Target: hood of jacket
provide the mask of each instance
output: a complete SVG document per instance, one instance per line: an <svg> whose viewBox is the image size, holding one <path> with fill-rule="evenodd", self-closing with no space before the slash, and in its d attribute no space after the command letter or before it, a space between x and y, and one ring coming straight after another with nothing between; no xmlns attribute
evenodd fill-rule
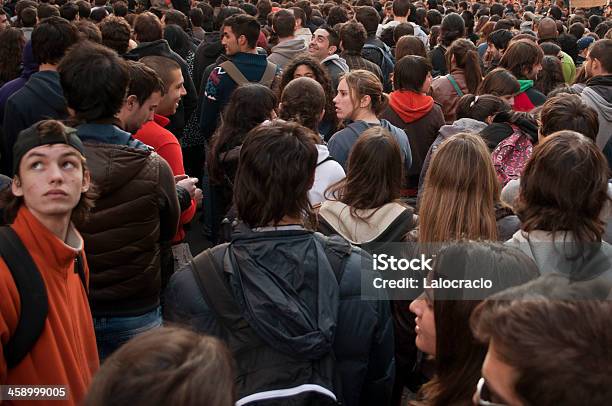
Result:
<svg viewBox="0 0 612 406"><path fill-rule="evenodd" d="M344 72L348 72L350 69L346 61L337 54L334 54L327 57L320 62L325 65L331 64L335 65L339 68Z"/></svg>
<svg viewBox="0 0 612 406"><path fill-rule="evenodd" d="M339 201L327 200L321 206L318 214L344 238L354 244L364 244L372 241L379 237L407 208L398 203L394 202L388 203L376 209L356 210L357 217L351 213L351 207ZM367 218L367 221L361 218Z"/></svg>
<svg viewBox="0 0 612 406"><path fill-rule="evenodd" d="M21 75L22 78L28 79L34 73L38 72L39 66L34 57L32 49L31 41L28 41L25 46L23 50L22 59L23 69Z"/></svg>
<svg viewBox="0 0 612 406"><path fill-rule="evenodd" d="M204 39L199 45L195 53L200 53L204 56L208 58L216 58L219 54L224 52L224 48L221 42L221 36L219 32L211 32L209 33L205 33Z"/></svg>
<svg viewBox="0 0 612 406"><path fill-rule="evenodd" d="M488 125L485 123L474 119L468 118L462 118L457 120L451 125L445 125L440 128L439 133L442 138L445 139L459 133L466 132L477 134L484 129Z"/></svg>
<svg viewBox="0 0 612 406"><path fill-rule="evenodd" d="M63 95L63 90L60 82L59 73L55 71L43 71L34 73L32 75L23 88L27 89L45 104L50 106L55 110L59 112L66 112L66 102Z"/></svg>
<svg viewBox="0 0 612 406"><path fill-rule="evenodd" d="M168 43L165 39L162 39L150 42L145 42L139 43L137 47L123 55L125 58L131 60L138 60L143 57L152 55L165 57L175 59L175 56Z"/></svg>
<svg viewBox="0 0 612 406"><path fill-rule="evenodd" d="M597 77L590 80L582 92L582 96L590 98L598 111L608 122L612 122L612 83L606 86L603 78L610 78L606 81L612 82L612 75L607 77ZM594 79L603 79L596 82Z"/></svg>
<svg viewBox="0 0 612 406"><path fill-rule="evenodd" d="M434 101L432 97L422 94L416 93L412 91L393 91L389 97L389 104L405 123L412 123L424 117L433 107Z"/></svg>
<svg viewBox="0 0 612 406"><path fill-rule="evenodd" d="M318 164L319 164L329 157L330 155L327 145L321 144L317 144L316 146L318 154L317 163Z"/></svg>
<svg viewBox="0 0 612 406"><path fill-rule="evenodd" d="M605 242L588 244L577 243L572 233L568 232L559 232L554 235L548 231L535 230L527 233L519 229L505 244L519 249L532 258L538 266L540 274L559 273L568 277L573 281L606 281L609 289L612 285L612 246Z"/></svg>
<svg viewBox="0 0 612 406"><path fill-rule="evenodd" d="M233 276L230 281L238 303L246 320L264 341L283 352L304 359L317 359L329 352L332 347L337 320L339 296L338 284L325 254L321 240L314 233L297 226L287 226L254 231L242 226L240 230L233 234L227 257L231 264Z"/></svg>
<svg viewBox="0 0 612 406"><path fill-rule="evenodd" d="M520 93L522 93L526 91L534 86L534 81L532 80L519 79L518 81L520 85Z"/></svg>
<svg viewBox="0 0 612 406"><path fill-rule="evenodd" d="M123 188L137 176L148 162L149 157L152 152L151 150L140 148L135 148L131 146L97 142L89 140L88 142L84 140L85 152L92 179L95 179L96 192L103 196L107 196L111 194L116 190Z"/></svg>
<svg viewBox="0 0 612 406"><path fill-rule="evenodd" d="M287 58L291 59L296 55L300 53L307 52L307 49L304 42L302 38L297 38L285 41L284 41L271 48L271 53L275 53Z"/></svg>

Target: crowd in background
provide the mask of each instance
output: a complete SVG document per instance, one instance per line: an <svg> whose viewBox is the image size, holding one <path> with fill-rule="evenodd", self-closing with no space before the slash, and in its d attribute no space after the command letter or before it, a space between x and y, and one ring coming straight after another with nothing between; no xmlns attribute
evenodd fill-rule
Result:
<svg viewBox="0 0 612 406"><path fill-rule="evenodd" d="M0 0L0 295L0 385L64 385L70 390L64 404L278 405L611 405L612 221L612 4L579 9L563 1L352 0L245 1L131 0ZM417 274L422 281L446 280L452 287L400 292L384 288L365 294L362 286L377 277L371 256L399 245L405 255L434 255L433 269ZM482 289L460 288L450 282L491 280L492 285Z"/></svg>

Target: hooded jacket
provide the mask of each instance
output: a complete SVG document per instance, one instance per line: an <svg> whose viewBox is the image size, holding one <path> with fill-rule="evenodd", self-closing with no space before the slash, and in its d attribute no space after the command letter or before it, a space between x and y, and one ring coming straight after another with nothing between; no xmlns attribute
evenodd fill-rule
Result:
<svg viewBox="0 0 612 406"><path fill-rule="evenodd" d="M32 74L25 86L8 98L5 108L4 117L9 118L4 120L3 127L4 138L3 173L12 176L13 172L12 149L19 133L42 119L65 119L68 115L66 102L63 96L63 90L60 83L59 74L55 71L43 71Z"/></svg>
<svg viewBox="0 0 612 406"><path fill-rule="evenodd" d="M597 111L599 124L599 129L596 140L597 145L602 150L612 135L612 75L594 77L587 81L586 86L582 92L581 96L585 103Z"/></svg>
<svg viewBox="0 0 612 406"><path fill-rule="evenodd" d="M442 142L447 139L456 134L462 133L464 132L476 134L480 133L487 125L486 123L469 118L462 118L457 120L451 125L445 125L440 128L438 137L434 141L428 151L424 161L420 176L418 188L418 194L420 197L421 194L426 174L433 154Z"/></svg>
<svg viewBox="0 0 612 406"><path fill-rule="evenodd" d="M66 401L54 403L62 405L77 405L82 402L99 364L92 318L87 301L87 293L79 276L75 269L75 260L83 248L83 240L72 224L68 228L67 243L61 240L41 223L26 207L22 205L11 227L23 242L38 269L44 283L49 305L48 314L40 336L29 352L18 365L8 371L2 348L15 332L22 309L19 294L14 281L4 261L0 258L0 337L0 385L64 385L68 387L70 394ZM90 274L85 259L83 265L86 279ZM39 401L34 400L30 402L16 402L16 404L36 405Z"/></svg>
<svg viewBox="0 0 612 406"><path fill-rule="evenodd" d="M353 146L357 141L360 135L367 129L377 126L381 126L390 132L395 138L399 145L403 155L405 170L407 174L410 169L412 164L412 159L411 148L406 133L402 129L395 126L384 119L380 119L378 123L368 123L360 120L352 122L345 128L339 131L332 136L328 144L328 147L331 154L346 170L346 164L351 150Z"/></svg>
<svg viewBox="0 0 612 406"><path fill-rule="evenodd" d="M325 201L325 190L331 185L341 180L345 177L345 172L342 167L330 154L327 146L323 144L316 144L318 155L314 183L308 194L310 202L313 206L321 203Z"/></svg>
<svg viewBox="0 0 612 406"><path fill-rule="evenodd" d="M342 75L350 70L348 65L344 59L337 54L334 54L327 57L320 62L327 70L330 76L334 93L336 92L340 79Z"/></svg>
<svg viewBox="0 0 612 406"><path fill-rule="evenodd" d="M434 101L440 104L447 124L452 124L456 118L456 112L460 96L455 88L450 81L447 76L439 76L432 81L431 88L431 96L433 97ZM464 94L468 94L469 92L463 70L455 69L450 74L452 75L458 86Z"/></svg>
<svg viewBox="0 0 612 406"><path fill-rule="evenodd" d="M299 55L307 52L308 50L302 38L296 38L281 42L272 48L268 60L278 66L282 69L294 58Z"/></svg>
<svg viewBox="0 0 612 406"><path fill-rule="evenodd" d="M224 48L221 42L221 36L219 31L214 31L216 32L205 33L204 38L197 48L196 50L195 57L193 75L193 81L197 89L202 89L203 83L207 78L204 74L204 72L208 66L214 63L220 55L224 53Z"/></svg>
<svg viewBox="0 0 612 406"><path fill-rule="evenodd" d="M542 105L546 100L546 96L534 88L533 89L534 81L530 80L519 79L520 88L520 92L514 99L513 110L517 112L528 112L532 111L536 107Z"/></svg>
<svg viewBox="0 0 612 406"><path fill-rule="evenodd" d="M570 282L592 286L598 285L599 290L603 289L607 290L607 299L612 298L612 246L606 242L583 244L576 243L571 232L560 232L553 236L550 232L535 230L529 233L519 230L504 244L520 250L533 259L542 275L553 273L560 273L567 277ZM579 255L583 248L583 254Z"/></svg>
<svg viewBox="0 0 612 406"><path fill-rule="evenodd" d="M162 158L139 141L133 139L130 134L113 125L107 124L85 124L78 127L78 135L84 143L87 160L93 183L99 196L87 220L77 225L84 239L91 272L90 303L93 317L109 317L138 316L155 309L159 304L161 288L160 243L170 241L176 233L180 214L173 175L169 166Z"/></svg>
<svg viewBox="0 0 612 406"><path fill-rule="evenodd" d="M404 130L408 137L412 156L412 165L407 175L407 185L410 195L416 195L421 171L426 157L430 147L436 138L441 127L445 125L444 116L440 105L434 103L431 97L422 95L418 98L398 97L404 95L416 95L416 93L408 91L397 91L390 94L390 102L381 115L381 118L387 119L390 123Z"/></svg>
<svg viewBox="0 0 612 406"><path fill-rule="evenodd" d="M343 402L346 406L381 404L388 404L393 377L393 331L388 302L379 300L362 300L360 296L362 251L354 247L346 264L338 287L319 235L295 225L275 228L267 228L260 231L245 230L234 234L228 249L232 272L229 282L245 319L261 339L278 350L299 357L317 358L333 349L341 382ZM201 294L192 271L187 270L172 275L165 297L164 319L188 324L197 331L226 338L217 318Z"/></svg>
<svg viewBox="0 0 612 406"><path fill-rule="evenodd" d="M33 73L38 72L38 64L35 60L32 51L31 42L27 42L23 50L22 61L23 68L20 76L4 84L0 89L0 126L3 124L4 110L8 98L22 88Z"/></svg>
<svg viewBox="0 0 612 406"><path fill-rule="evenodd" d="M146 56L160 56L172 59L179 64L184 81L184 87L186 91L186 95L182 97L175 114L169 117L170 123L166 128L177 137L181 136L184 128L192 114L196 111L198 99L198 95L188 68L186 61L170 48L168 43L164 38L156 41L140 43L137 47L124 55L125 59L138 60Z"/></svg>

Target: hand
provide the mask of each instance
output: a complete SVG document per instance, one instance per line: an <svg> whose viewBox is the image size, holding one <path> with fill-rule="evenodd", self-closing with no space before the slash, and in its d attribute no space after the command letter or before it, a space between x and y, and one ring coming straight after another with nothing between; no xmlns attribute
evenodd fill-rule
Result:
<svg viewBox="0 0 612 406"><path fill-rule="evenodd" d="M195 185L198 181L198 179L196 178L191 178L185 175L178 175L180 176L184 176L184 178L182 178L178 181L175 183L187 190L189 194L192 199L195 198L196 189L197 189Z"/></svg>
<svg viewBox="0 0 612 406"><path fill-rule="evenodd" d="M197 188L196 188L194 197L193 197L196 203L196 207L201 207L203 198L203 193L201 189Z"/></svg>

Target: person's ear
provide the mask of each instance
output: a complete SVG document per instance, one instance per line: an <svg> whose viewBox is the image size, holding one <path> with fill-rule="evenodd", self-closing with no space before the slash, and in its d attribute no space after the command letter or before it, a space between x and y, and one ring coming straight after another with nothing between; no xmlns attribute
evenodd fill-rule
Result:
<svg viewBox="0 0 612 406"><path fill-rule="evenodd" d="M11 184L11 190L14 196L19 197L23 197L24 195L20 179L17 175L15 175Z"/></svg>
<svg viewBox="0 0 612 406"><path fill-rule="evenodd" d="M126 106L130 111L134 110L138 108L138 100L136 95L129 95L126 100Z"/></svg>
<svg viewBox="0 0 612 406"><path fill-rule="evenodd" d="M247 44L247 40L245 35L240 35L238 38L238 45L242 47L246 45Z"/></svg>
<svg viewBox="0 0 612 406"><path fill-rule="evenodd" d="M84 170L83 174L83 178L82 183L81 193L85 193L86 192L90 189L91 181L90 173L88 170Z"/></svg>
<svg viewBox="0 0 612 406"><path fill-rule="evenodd" d="M360 108L364 108L368 107L371 103L371 97L368 95L366 95L361 98L359 106Z"/></svg>
<svg viewBox="0 0 612 406"><path fill-rule="evenodd" d="M337 46L332 45L332 46L329 47L329 55L332 55L336 53L338 49Z"/></svg>

